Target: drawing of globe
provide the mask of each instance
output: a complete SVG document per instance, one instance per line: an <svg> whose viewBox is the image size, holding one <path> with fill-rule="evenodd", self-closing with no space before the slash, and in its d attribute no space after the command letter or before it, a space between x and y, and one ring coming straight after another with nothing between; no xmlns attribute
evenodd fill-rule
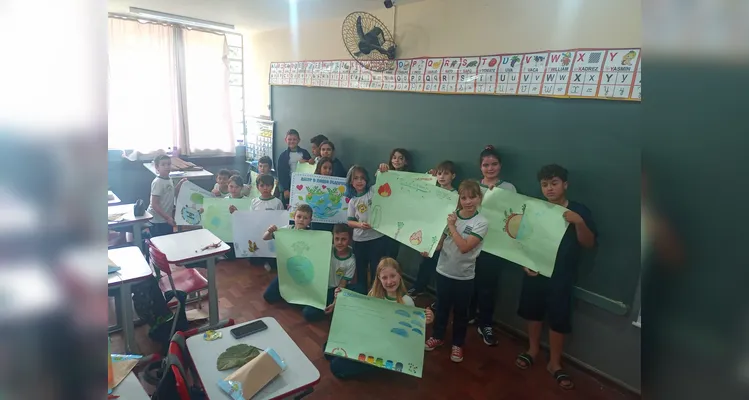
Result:
<svg viewBox="0 0 749 400"><path fill-rule="evenodd" d="M309 284L314 279L314 268L310 260L303 256L298 255L289 258L287 261L287 269L290 276L291 276L295 283L300 284Z"/></svg>
<svg viewBox="0 0 749 400"><path fill-rule="evenodd" d="M306 199L307 204L313 209L313 217L317 219L328 219L333 217L340 212L342 205L342 197L332 196L328 193L324 193L320 194L307 194Z"/></svg>

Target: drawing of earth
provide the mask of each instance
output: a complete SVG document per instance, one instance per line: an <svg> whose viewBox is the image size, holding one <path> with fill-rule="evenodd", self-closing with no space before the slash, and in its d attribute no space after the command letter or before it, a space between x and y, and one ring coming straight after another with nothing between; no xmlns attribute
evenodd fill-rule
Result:
<svg viewBox="0 0 749 400"><path fill-rule="evenodd" d="M287 269L289 274L296 284L304 285L311 283L314 277L314 268L310 260L303 256L298 255L289 258L287 261Z"/></svg>
<svg viewBox="0 0 749 400"><path fill-rule="evenodd" d="M201 216L197 209L185 205L181 211L181 216L188 224L192 225L196 225L200 224Z"/></svg>
<svg viewBox="0 0 749 400"><path fill-rule="evenodd" d="M343 204L341 196L334 196L329 193L322 192L324 193L308 193L305 197L305 201L313 209L313 217L317 219L328 219L333 217L341 211Z"/></svg>

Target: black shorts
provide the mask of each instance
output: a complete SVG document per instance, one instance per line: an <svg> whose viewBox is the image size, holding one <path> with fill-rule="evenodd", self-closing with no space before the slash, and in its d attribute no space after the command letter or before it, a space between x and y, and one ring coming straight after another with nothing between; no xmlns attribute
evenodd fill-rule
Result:
<svg viewBox="0 0 749 400"><path fill-rule="evenodd" d="M572 282L554 282L549 278L539 275L533 277L525 275L523 281L518 310L518 315L524 319L531 321L542 321L547 318L550 329L558 333L567 334L571 332L571 319L573 286Z"/></svg>

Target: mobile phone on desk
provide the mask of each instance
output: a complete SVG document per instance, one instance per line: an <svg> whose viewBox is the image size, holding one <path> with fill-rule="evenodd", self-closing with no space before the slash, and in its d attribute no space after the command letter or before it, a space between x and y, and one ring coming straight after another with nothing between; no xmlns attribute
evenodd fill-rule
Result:
<svg viewBox="0 0 749 400"><path fill-rule="evenodd" d="M234 328L230 330L231 335L236 339L240 339L240 338L268 329L267 325L262 321L259 320Z"/></svg>

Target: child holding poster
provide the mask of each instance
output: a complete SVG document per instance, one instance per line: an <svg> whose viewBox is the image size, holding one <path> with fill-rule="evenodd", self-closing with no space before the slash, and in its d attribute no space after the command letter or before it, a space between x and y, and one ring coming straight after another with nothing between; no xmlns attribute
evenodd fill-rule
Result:
<svg viewBox="0 0 749 400"><path fill-rule="evenodd" d="M417 278L415 284L408 292L411 297L415 298L424 292L435 271L440 251L436 250L431 258L425 253L422 254L423 259L419 267ZM453 181L456 176L456 169L455 164L451 161L447 160L442 162L428 172L431 175L437 177L437 185L446 190L453 192L457 190L453 186ZM436 310L436 302L431 304L431 308Z"/></svg>
<svg viewBox="0 0 749 400"><path fill-rule="evenodd" d="M479 184L473 180L465 180L459 187L458 191L460 196L458 211L447 216L447 228L438 245L441 251L437 266L437 309L433 334L425 343L425 351L431 351L443 344L450 313L453 310L452 345L450 359L454 362L463 362L463 347L467 330L470 301L473 291L477 256L481 251L484 237L488 231L489 221L477 211L483 197Z"/></svg>
<svg viewBox="0 0 749 400"><path fill-rule="evenodd" d="M309 205L302 203L298 205L294 214L294 225L287 225L280 228L281 229L297 229L301 230L308 229L310 224L313 212ZM275 303L283 299L280 292L278 277L277 275L266 289L263 296L266 301L271 304ZM279 228L275 225L271 225L263 235L263 240L270 240L275 238L274 234Z"/></svg>
<svg viewBox="0 0 749 400"><path fill-rule="evenodd" d="M305 306L302 311L303 315L308 322L312 322L323 319L326 314L332 313L335 296L342 288L347 288L358 292L362 290L353 289L353 285L349 285L350 281L354 278L356 267L353 251L349 246L351 242L352 229L347 224L336 224L333 228L333 258L331 256L329 285L327 301L327 308L323 311L313 307Z"/></svg>
<svg viewBox="0 0 749 400"><path fill-rule="evenodd" d="M566 192L568 185L568 173L566 169L556 164L543 166L537 175L544 197L551 203L568 209L562 216L569 224L559 245L552 275L550 279L526 268L517 314L528 322L529 349L517 357L516 364L520 369L528 369L533 363L540 350L540 338L544 318L548 316L550 353L550 358L547 369L553 376L559 386L568 390L575 386L568 374L561 368L561 360L563 349L564 335L571 332L571 315L573 288L577 275L577 268L582 248L592 248L596 245L597 231L590 210L582 204L567 199Z"/></svg>
<svg viewBox="0 0 749 400"><path fill-rule="evenodd" d="M228 190L229 194L224 198L234 198L236 199L245 197L242 193L244 189L244 183L240 175L233 175L229 178L228 185ZM226 253L226 257L228 260L232 260L236 259L236 255L233 243L227 243L231 249ZM229 212L232 213L238 209L233 205L229 205Z"/></svg>
<svg viewBox="0 0 749 400"><path fill-rule="evenodd" d="M345 196L351 199L348 208L348 224L354 231L353 237L356 266L357 283L364 287L369 287L368 275L371 270L373 281L376 275L375 270L381 259L387 255L389 242L387 237L372 228L369 222L372 199L375 194L375 190L371 183L365 168L354 164L348 172L346 180L346 191Z"/></svg>
<svg viewBox="0 0 749 400"><path fill-rule="evenodd" d="M499 283L501 267L508 262L487 252L481 252L476 261L476 282L473 296L471 302L469 317L469 323L478 323L478 331L486 345L494 346L498 343L492 327L492 321ZM497 188L517 192L515 186L509 182L500 179L501 165L501 157L493 145L487 145L480 155L480 166L482 177L480 184L482 193Z"/></svg>
<svg viewBox="0 0 749 400"><path fill-rule="evenodd" d="M376 277L368 296L391 301L410 306L414 306L414 302L412 298L407 295L406 289L402 277L401 269L397 261L389 256L381 260L377 266L376 273ZM355 361L345 358L332 356L325 353L325 358L331 361L330 366L332 374L340 379L347 379L377 368L362 362ZM425 324L431 324L434 320L434 314L429 308L425 308ZM335 300L330 308L334 308ZM327 343L322 346L325 349Z"/></svg>
<svg viewBox="0 0 749 400"><path fill-rule="evenodd" d="M284 210L285 208L280 199L273 197L272 192L274 185L274 178L270 175L265 174L263 175L259 175L256 179L256 187L260 193L259 197L252 200L251 210L255 211L268 210Z"/></svg>
<svg viewBox="0 0 749 400"><path fill-rule="evenodd" d="M277 165L280 190L283 194L282 200L286 206L290 197L291 183L291 174L296 171L297 164L299 161L312 159L308 151L298 146L300 139L299 133L294 129L290 129L286 134L285 141L288 147L279 156Z"/></svg>
<svg viewBox="0 0 749 400"><path fill-rule="evenodd" d="M229 193L228 188L229 180L232 174L229 170L225 169L221 169L216 176L216 183L212 190L213 195L217 197L226 197Z"/></svg>
<svg viewBox="0 0 749 400"><path fill-rule="evenodd" d="M408 172L413 172L411 155L408 150L401 148L396 148L391 151L388 165L382 162L379 167L379 172L385 172L389 170ZM399 252L400 244L396 239L386 238L388 242L387 249L387 253L389 257L396 258Z"/></svg>
<svg viewBox="0 0 749 400"><path fill-rule="evenodd" d="M331 159L327 157L320 157L317 162L314 174L326 176L333 176L333 163Z"/></svg>

